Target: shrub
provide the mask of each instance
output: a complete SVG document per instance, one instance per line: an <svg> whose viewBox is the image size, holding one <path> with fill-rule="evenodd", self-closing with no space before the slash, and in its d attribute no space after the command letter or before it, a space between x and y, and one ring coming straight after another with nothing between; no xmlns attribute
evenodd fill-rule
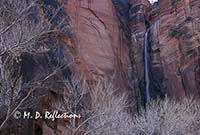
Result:
<svg viewBox="0 0 200 135"><path fill-rule="evenodd" d="M177 102L168 98L165 98L167 99L154 101L147 105L146 109L141 109L140 115L135 116L133 131L136 135L141 135L139 134L146 135L195 135L199 134L199 128L198 130L199 120L199 111L200 107L198 101L193 99L185 99L179 102Z"/></svg>

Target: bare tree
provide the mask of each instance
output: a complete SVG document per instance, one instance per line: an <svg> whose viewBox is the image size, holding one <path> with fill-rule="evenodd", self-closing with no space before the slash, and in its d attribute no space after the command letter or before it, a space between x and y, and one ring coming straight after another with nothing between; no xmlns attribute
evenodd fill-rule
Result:
<svg viewBox="0 0 200 135"><path fill-rule="evenodd" d="M126 109L132 105L128 105L127 99L127 95L125 94L119 95L115 93L118 91L113 85L111 80L111 82L105 80L99 82L93 87L91 97L92 97L91 102L92 103L91 107L93 111L92 112L87 120L87 131L83 134L86 135L114 135L118 134L123 135L127 135L131 134L131 127L132 119L130 114L128 114Z"/></svg>
<svg viewBox="0 0 200 135"><path fill-rule="evenodd" d="M166 98L165 100L161 100L159 99L147 105L146 109L142 109L140 114L134 119L133 130L133 134L134 132L136 135L140 134L149 135L193 135L199 134L199 112L200 107L198 101L193 99L184 99L183 101L179 102Z"/></svg>
<svg viewBox="0 0 200 135"><path fill-rule="evenodd" d="M36 80L34 80L25 84L22 84L22 76L21 72L22 54L28 54L35 55L48 52L49 50L48 46L43 45L42 41L50 34L58 35L66 30L69 26L67 25L63 27L66 18L63 18L60 23L56 25L51 22L58 14L61 9L62 9L63 5L60 5L60 7L53 11L53 14L50 19L45 18L42 13L42 4L37 0L2 0L0 3L0 86L0 120L5 114L6 116L0 124L0 130L2 129L6 122L14 113L30 96L35 90L42 87L48 79L55 75L59 69L66 67L66 64L62 65L58 65L50 72L49 72L42 77ZM26 95L21 96L22 91L26 91Z"/></svg>
<svg viewBox="0 0 200 135"><path fill-rule="evenodd" d="M78 122L74 120L71 120L69 125L66 127L72 130L72 134L80 133L84 135L114 135L118 134L123 135L137 135L141 134L146 135L176 135L178 134L183 135L187 134L194 135L199 134L200 130L199 131L200 110L199 101L193 98L186 98L181 101L176 101L167 97L163 100L159 99L151 102L146 105L146 108L141 108L140 114L135 114L135 116L132 116L126 112L125 108L127 107L126 96L121 95L119 97L115 94L115 89L111 82L99 80L91 84L86 81L82 82L78 79L74 77L71 83L67 84L74 86L65 90L69 91L66 93L71 93L73 98L70 99L68 94L67 98L63 101L68 104L62 104L62 101L59 106L63 111L70 110L80 114L84 117ZM88 90L91 94L87 98L89 101L85 105L89 106L81 109L80 105L84 100L84 96ZM71 108L77 108L75 109L69 109Z"/></svg>
<svg viewBox="0 0 200 135"><path fill-rule="evenodd" d="M132 120L129 113L127 113L126 108L128 107L127 100L127 95L117 95L116 92L118 90L113 87L112 81L100 80L92 80L88 81L84 79L80 80L78 77L74 76L71 79L66 81L66 94L63 101L53 102L53 106L57 109L64 112L69 112L82 115L80 120L73 119L69 119L69 124L65 127L71 130L71 134L75 135L75 134L79 133L85 135L100 135L98 134L107 135L123 134L126 135L131 134L131 126Z"/></svg>

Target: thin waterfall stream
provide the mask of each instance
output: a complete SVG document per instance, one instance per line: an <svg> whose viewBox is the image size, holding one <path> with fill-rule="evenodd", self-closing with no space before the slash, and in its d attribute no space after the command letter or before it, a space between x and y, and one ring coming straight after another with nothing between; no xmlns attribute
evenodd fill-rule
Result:
<svg viewBox="0 0 200 135"><path fill-rule="evenodd" d="M146 102L150 102L150 94L149 87L150 85L149 72L148 57L149 57L148 54L149 56L148 51L148 45L149 47L148 38L148 30L145 34L144 41L145 39L144 44L144 59L145 73L145 81L146 85L145 86L146 98Z"/></svg>

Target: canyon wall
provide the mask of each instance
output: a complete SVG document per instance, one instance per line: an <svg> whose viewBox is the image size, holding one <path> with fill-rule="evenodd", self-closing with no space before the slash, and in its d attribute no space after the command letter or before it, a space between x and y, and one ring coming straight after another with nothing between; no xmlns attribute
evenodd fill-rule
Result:
<svg viewBox="0 0 200 135"><path fill-rule="evenodd" d="M198 96L199 92L199 44L200 46L199 38L199 20L200 2L193 0L174 0L170 1L165 0L159 1L150 6L146 0L136 1L132 0L130 12L130 19L131 23L130 27L132 32L132 45L134 52L134 57L136 62L138 77L141 83L140 84L141 91L145 91L144 88L145 83L143 82L144 78L143 52L144 44L144 33L147 32L149 33L149 56L151 82L150 91L152 97L161 96L167 94L171 97L175 97L180 99L186 96L193 95Z"/></svg>
<svg viewBox="0 0 200 135"><path fill-rule="evenodd" d="M199 24L200 20L199 21L200 2L193 0L180 0L178 1L173 1L169 2L165 1L160 1L156 7L149 13L149 21L151 25L150 28L151 37L150 41L152 45L151 46L151 59L152 77L157 71L162 71L163 75L163 83L164 87L166 87L165 91L171 96L178 98L182 98L185 96L194 95L198 96L199 94L199 48L200 43L199 41L200 37L199 33L200 28ZM153 14L157 13L157 15Z"/></svg>
<svg viewBox="0 0 200 135"><path fill-rule="evenodd" d="M148 56L150 83L150 94L151 98L162 97L166 95L180 99L192 95L199 96L200 88L200 5L200 0L161 0L151 5L148 0L68 0L65 4L58 16L52 23L56 26L59 22L64 21L63 25L68 25L69 27L56 37L60 40L59 46L57 46L57 50L52 49L46 54L38 56L24 56L22 67L24 80L27 81L31 78L37 78L39 73L51 71L48 67L54 67L62 58L62 62L70 64L66 69L66 67L59 71L56 77L51 78L52 81L55 80L69 79L74 74L78 75L81 79L85 79L89 82L97 80L109 80L117 89L117 93L125 93L129 95L129 100L134 104L132 108L135 112L138 106L146 102L145 84L144 51L144 46L145 40L144 36L148 31ZM59 121L57 125L44 121L37 122L38 127L33 126L33 129L43 130L43 135L52 135L56 132L51 128L56 125L56 131L58 135L63 135L70 134L71 131L65 127L64 121ZM51 102L53 96L59 98L63 96L62 83L56 83L45 98L42 98L43 104L38 104L38 108L43 111L52 107L46 102ZM44 16L48 19L49 7L58 8L62 0L45 0L43 12ZM39 62L42 66L36 65L33 61ZM53 42L51 38L46 44L50 44ZM61 18L67 18L64 20Z"/></svg>
<svg viewBox="0 0 200 135"><path fill-rule="evenodd" d="M187 96L194 95L198 97L200 88L200 60L199 56L200 42L200 2L197 0L163 0L153 4L152 6L147 0L135 0L125 1L115 0L111 1L103 0L84 0L80 1L74 0L70 0L65 7L66 11L71 18L72 29L75 36L75 42L74 47L76 51L76 62L75 66L79 74L90 80L110 78L114 77L113 82L119 89L119 93L128 93L134 104L134 109L146 102L145 80L144 57L144 46L145 40L144 36L147 31L148 33L148 48L149 58L148 56L150 83L150 94L151 98L163 97L168 95L177 99L181 99Z"/></svg>
<svg viewBox="0 0 200 135"><path fill-rule="evenodd" d="M123 92L123 89L127 89L127 85L129 82L128 72L129 66L128 48L125 46L121 40L121 34L120 36L121 31L119 27L119 23L117 18L115 9L111 1L104 0L98 1L100 0L81 0L83 1L75 0L69 0L66 6L66 11L71 18L72 28L75 35L77 56L79 60L76 61L77 67L81 75L87 78L92 80L97 79L110 78L114 77L114 82Z"/></svg>

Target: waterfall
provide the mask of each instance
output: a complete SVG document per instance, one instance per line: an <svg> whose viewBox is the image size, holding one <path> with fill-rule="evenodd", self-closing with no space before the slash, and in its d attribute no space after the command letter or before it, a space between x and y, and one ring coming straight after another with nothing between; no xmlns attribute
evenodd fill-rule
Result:
<svg viewBox="0 0 200 135"><path fill-rule="evenodd" d="M38 12L37 9L38 11L37 6L36 0L32 1L34 2L33 11L33 16L32 17L33 21L32 19L33 23L33 27L35 28L37 24L38 15L37 17Z"/></svg>
<svg viewBox="0 0 200 135"><path fill-rule="evenodd" d="M150 86L149 72L148 57L149 57L148 54L148 30L145 34L144 41L144 59L145 73L145 80L146 84L145 88L146 96L146 102L149 102L150 101L150 97L149 84Z"/></svg>

